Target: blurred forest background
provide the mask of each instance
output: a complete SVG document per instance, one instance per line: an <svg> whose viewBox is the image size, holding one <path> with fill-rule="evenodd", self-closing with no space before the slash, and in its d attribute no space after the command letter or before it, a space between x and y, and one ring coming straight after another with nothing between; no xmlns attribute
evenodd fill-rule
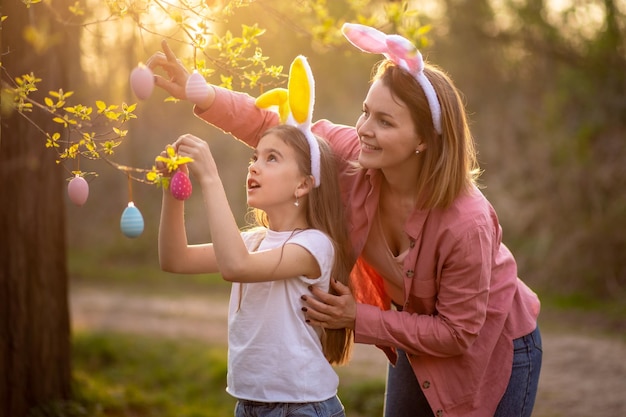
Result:
<svg viewBox="0 0 626 417"><path fill-rule="evenodd" d="M277 0L235 1L208 0L197 3L215 10L205 31L236 37L245 31L266 30L257 40L268 65L282 65L285 74L295 55L307 55L316 80L315 118L353 125L360 113L373 66L381 57L357 52L338 32L342 22L360 19L388 33L398 32L416 41L426 60L447 70L464 95L483 170L483 191L498 211L505 243L518 259L519 276L538 292L544 303L602 311L585 317L592 326L619 316L611 332L624 326L626 285L626 0L417 0L412 1L340 0L329 1ZM65 282L69 276L71 291L85 284L147 296L158 292L160 304L183 293L227 299L228 286L216 277L183 277L162 273L158 267L157 238L162 191L155 186L130 180L114 164L150 170L156 156L180 135L189 132L210 141L237 218L246 225L244 178L251 150L193 116L191 103L170 101L164 92L156 89L149 100L137 102L129 86L130 71L157 51L164 38L191 71L200 56L189 40L194 36L173 11L179 3L157 0L131 1L5 0L2 4L3 44L13 33L5 31L18 10L28 7L26 21L36 13L50 16L48 24L24 29L29 51L3 48L3 89L19 74L7 72L9 58L27 61L37 54L50 59L29 69L45 80L37 98L52 90L74 91L70 103L137 103L136 118L125 125L129 132L115 152L113 165L100 161L62 159L57 171L68 181L76 168L89 174L90 193L86 205L78 207L69 202L64 185L58 189L24 180L5 128L16 116L2 112L2 179L0 215L18 210L20 222L60 202L63 218L28 219L28 233L7 226L15 217L0 218L0 225L14 234L0 235L1 282L0 299L12 301L0 304L0 360L0 415L8 395L2 391L3 383L24 395L28 403L68 396L64 380L51 396L28 386L42 374L48 384L50 347L60 341L58 351L66 354ZM91 404L106 404L98 411L41 411L32 416L82 415L211 416L210 409L231 410L233 405L223 392L225 348L207 351L206 346L158 344L152 339L75 331L71 338L74 392L91 397ZM384 384L379 375L370 386L361 376L343 377L347 391L339 392L353 415L379 415ZM204 400L208 391L224 395L193 411L189 400L169 400L190 409L168 412L161 394L147 412L136 399L169 389L173 392L192 391ZM187 234L193 243L211 239L202 212L200 191L196 189L186 204ZM120 229L120 216L131 198L144 215L145 232L136 239L125 238ZM42 219L59 225L57 245L67 246L68 264L40 260L54 250L34 244L51 233ZM284 76L251 85L235 78L232 87L255 96L286 81ZM590 415L577 404L560 404L539 417L565 415ZM205 73L209 82L220 84L227 69L216 62L215 74ZM17 269L6 268L16 249L21 251ZM15 354L1 336L17 334ZM147 389L140 394L130 381L145 378ZM62 70L61 85L44 83ZM47 152L45 131L39 131L42 152ZM69 355L63 357L60 373L69 368ZM31 380L24 382L22 371L30 366ZM601 388L601 378L590 377L589 383ZM119 304L133 309L132 301L122 298ZM10 367L21 357L26 368ZM13 201L14 192L31 195ZM604 391L616 391L620 384L613 384ZM9 98L2 92L2 109ZM142 371L132 368L144 360ZM48 315L59 328L48 325ZM21 383L11 386L13 376ZM115 382L102 382L105 375ZM34 263L40 271L28 270Z"/></svg>
<svg viewBox="0 0 626 417"><path fill-rule="evenodd" d="M626 1L539 1L440 0L410 2L411 19L429 28L422 50L427 60L447 70L463 93L480 154L484 192L498 211L504 231L504 240L518 259L520 277L540 292L604 299L622 299L626 291ZM216 31L239 33L242 23L268 29L258 41L272 64L287 66L298 53L308 57L316 79L315 118L327 118L339 123L354 124L367 90L371 67L380 57L355 52L345 41L325 46L305 30L307 17L288 10L293 1L257 1L240 10L225 23L218 23ZM164 102L164 91L156 91L150 99L137 105L138 120L131 121L128 137L118 151L118 161L134 166L149 168L158 153L181 134L189 132L211 141L233 206L243 224L245 209L244 181L249 149L193 117L190 103ZM156 266L156 241L161 191L141 183L133 186L134 200L146 219L145 233L130 243L119 233L118 219L128 199L126 176L98 161L92 168L100 175L91 181L90 201L81 209L68 204L70 249L99 250L120 245L132 246L133 261L144 261ZM153 33L135 28L126 18L84 30L80 42L80 66L68 89L76 91L77 99L136 102L127 80L131 69L157 51L168 30ZM198 192L187 205L190 238L199 241L207 239ZM170 44L181 59L192 60L193 48L171 40ZM348 15L344 2L333 2L336 16ZM88 9L95 14L104 3L96 2ZM259 89L238 88L254 95L260 94ZM391 23L380 28L390 33L396 29Z"/></svg>

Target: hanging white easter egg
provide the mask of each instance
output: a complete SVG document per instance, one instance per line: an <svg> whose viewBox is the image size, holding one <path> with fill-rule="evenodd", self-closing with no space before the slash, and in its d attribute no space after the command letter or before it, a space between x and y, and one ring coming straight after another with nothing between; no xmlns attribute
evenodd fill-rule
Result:
<svg viewBox="0 0 626 417"><path fill-rule="evenodd" d="M153 90L154 86L154 76L152 71L148 67L141 63L137 67L132 70L130 76L130 84L133 91L136 96L141 100L145 100L149 98Z"/></svg>
<svg viewBox="0 0 626 417"><path fill-rule="evenodd" d="M204 78L201 74L194 70L192 74L188 78L186 84L185 91L187 99L191 102L195 104L200 104L204 100L205 100L209 93L209 87Z"/></svg>
<svg viewBox="0 0 626 417"><path fill-rule="evenodd" d="M68 195L73 204L80 206L84 205L87 200L89 193L89 186L86 180L82 176L76 175L69 183L67 189Z"/></svg>
<svg viewBox="0 0 626 417"><path fill-rule="evenodd" d="M129 202L122 214L120 222L120 227L123 234L127 237L131 238L135 238L141 235L143 231L144 227L144 221L140 211L135 207L133 202Z"/></svg>

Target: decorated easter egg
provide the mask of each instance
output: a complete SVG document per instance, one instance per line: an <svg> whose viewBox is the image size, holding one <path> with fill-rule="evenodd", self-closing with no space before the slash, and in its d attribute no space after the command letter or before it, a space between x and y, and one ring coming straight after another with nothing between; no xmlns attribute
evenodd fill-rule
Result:
<svg viewBox="0 0 626 417"><path fill-rule="evenodd" d="M76 175L69 183L67 189L68 195L73 204L80 206L84 205L88 197L89 193L89 186L86 180L82 176Z"/></svg>
<svg viewBox="0 0 626 417"><path fill-rule="evenodd" d="M202 75L197 72L198 71L194 71L188 78L186 84L185 91L187 99L191 102L195 104L199 104L206 98L209 93L209 87Z"/></svg>
<svg viewBox="0 0 626 417"><path fill-rule="evenodd" d="M185 172L179 170L172 176L170 184L170 189L171 193L176 199L181 200L186 200L191 195L192 191L192 185L190 180L188 176Z"/></svg>
<svg viewBox="0 0 626 417"><path fill-rule="evenodd" d="M153 91L154 85L154 76L151 70L145 65L140 63L137 67L132 70L130 76L130 84L132 89L134 93L139 99L144 100L148 99Z"/></svg>
<svg viewBox="0 0 626 417"><path fill-rule="evenodd" d="M122 214L120 222L120 227L123 234L127 237L131 238L135 238L141 235L143 231L144 227L144 221L140 211L135 207L133 202L129 202Z"/></svg>

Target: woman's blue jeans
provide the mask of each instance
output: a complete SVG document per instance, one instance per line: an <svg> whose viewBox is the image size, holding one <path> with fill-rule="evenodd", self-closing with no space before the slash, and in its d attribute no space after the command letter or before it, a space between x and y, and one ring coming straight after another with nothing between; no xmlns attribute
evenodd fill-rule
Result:
<svg viewBox="0 0 626 417"><path fill-rule="evenodd" d="M235 409L234 417L345 417L345 413L343 405L337 396L320 402L296 403L271 403L243 400L238 400Z"/></svg>
<svg viewBox="0 0 626 417"><path fill-rule="evenodd" d="M514 356L512 374L507 389L496 410L494 417L530 417L534 406L542 361L542 342L540 333L537 327L533 332L526 336L514 340Z"/></svg>
<svg viewBox="0 0 626 417"><path fill-rule="evenodd" d="M494 417L530 417L534 406L542 360L542 344L540 332L538 328L531 333L513 341L514 351L512 374L506 391L497 408ZM390 365L388 369L384 417L433 417L434 415L419 385L404 351L398 350L398 360L395 367Z"/></svg>

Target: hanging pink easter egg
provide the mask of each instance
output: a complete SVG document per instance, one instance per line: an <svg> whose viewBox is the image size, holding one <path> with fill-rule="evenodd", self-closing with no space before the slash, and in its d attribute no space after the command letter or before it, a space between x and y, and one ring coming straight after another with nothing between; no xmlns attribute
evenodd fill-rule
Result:
<svg viewBox="0 0 626 417"><path fill-rule="evenodd" d="M141 63L137 67L132 70L130 76L130 84L133 91L136 96L141 100L145 100L149 98L153 90L154 86L154 76L152 72L148 67Z"/></svg>
<svg viewBox="0 0 626 417"><path fill-rule="evenodd" d="M172 194L176 199L181 200L185 200L191 196L192 190L192 185L190 180L188 176L185 172L179 170L172 176L170 184L170 190Z"/></svg>
<svg viewBox="0 0 626 417"><path fill-rule="evenodd" d="M87 181L81 176L77 175L69 182L67 191L70 199L75 205L80 206L84 205L88 197L89 191L89 187Z"/></svg>
<svg viewBox="0 0 626 417"><path fill-rule="evenodd" d="M194 70L192 74L188 78L186 84L185 91L187 99L191 102L195 104L200 104L204 100L205 100L209 93L209 87L204 78L201 74Z"/></svg>

